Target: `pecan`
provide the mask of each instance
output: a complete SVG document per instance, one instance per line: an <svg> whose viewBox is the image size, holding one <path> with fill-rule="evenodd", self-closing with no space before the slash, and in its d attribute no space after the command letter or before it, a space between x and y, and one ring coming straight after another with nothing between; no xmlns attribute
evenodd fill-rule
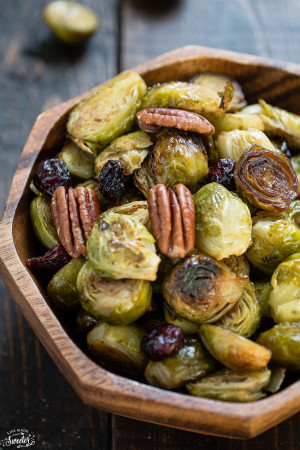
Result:
<svg viewBox="0 0 300 450"><path fill-rule="evenodd" d="M140 128L145 131L152 132L156 132L160 130L160 127L167 127L176 128L182 130L195 132L207 135L214 134L215 130L213 125L204 117L196 113L183 110L167 108L149 108L141 110L137 114Z"/></svg>
<svg viewBox="0 0 300 450"><path fill-rule="evenodd" d="M161 184L157 184L149 191L148 198L148 207L152 229L161 253L166 255L171 258L184 257L188 252L194 248L195 238L195 207L192 195L188 189L182 184L175 185L175 193L171 188L167 189L165 185Z"/></svg>
<svg viewBox="0 0 300 450"><path fill-rule="evenodd" d="M75 258L86 255L86 242L90 234L95 221L100 213L100 204L96 193L92 189L83 187L71 188L67 191L64 186L60 186L55 191L52 197L51 209L54 222L60 241L67 252L70 256Z"/></svg>

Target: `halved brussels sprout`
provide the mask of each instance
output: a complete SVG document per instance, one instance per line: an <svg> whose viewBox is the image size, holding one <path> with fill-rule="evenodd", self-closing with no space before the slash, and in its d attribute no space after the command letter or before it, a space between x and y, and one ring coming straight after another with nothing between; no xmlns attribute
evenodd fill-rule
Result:
<svg viewBox="0 0 300 450"><path fill-rule="evenodd" d="M103 276L117 279L124 278L129 278L147 280L152 281L156 279L157 270L160 260L155 251L154 239L145 226L140 223L135 219L127 215L111 213L107 215L104 219L101 217L96 221L92 230L91 235L87 242L87 257L92 267Z"/></svg>
<svg viewBox="0 0 300 450"><path fill-rule="evenodd" d="M265 389L268 392L273 393L277 392L280 388L284 380L285 376L286 369L282 367L272 366L271 369L271 377L269 382Z"/></svg>
<svg viewBox="0 0 300 450"><path fill-rule="evenodd" d="M218 400L236 402L245 402L256 401L266 396L262 391L263 388L267 386L270 380L271 371L267 369L262 369L258 371L254 371L247 373L240 371L232 371L228 369L222 369L218 371L186 386L187 391L192 395L206 398L210 398Z"/></svg>
<svg viewBox="0 0 300 450"><path fill-rule="evenodd" d="M167 389L176 389L188 382L206 375L216 368L217 363L209 354L199 340L194 337L186 337L184 345L175 356L169 357L162 361L156 362L149 362L146 368L144 375L147 381L152 385Z"/></svg>
<svg viewBox="0 0 300 450"><path fill-rule="evenodd" d="M244 94L240 85L237 81L229 76L223 74L215 73L204 72L199 74L192 77L191 82L195 84L208 87L217 92L223 91L226 86L227 81L231 83L234 89L232 100L230 106L230 111L238 110L244 107L247 103Z"/></svg>
<svg viewBox="0 0 300 450"><path fill-rule="evenodd" d="M265 102L264 100L260 99L259 102L261 109L260 117L261 117L265 125L266 132L269 136L283 138L287 143L290 148L300 149L300 116L293 113L287 111L278 107L272 106Z"/></svg>
<svg viewBox="0 0 300 450"><path fill-rule="evenodd" d="M135 201L133 202L124 204L124 205L114 207L107 210L100 216L104 219L110 214L116 214L127 215L133 218L143 225L149 228L150 224L148 207L147 205L147 201Z"/></svg>
<svg viewBox="0 0 300 450"><path fill-rule="evenodd" d="M161 133L157 140L151 155L151 173L155 180L156 184L165 184L168 188L181 183L187 186L192 191L196 189L198 182L204 178L208 173L208 162L206 150L199 135L173 130L168 130Z"/></svg>
<svg viewBox="0 0 300 450"><path fill-rule="evenodd" d="M78 274L80 270L84 263L85 259L83 257L79 258L74 258L55 274L49 283L47 287L47 294L54 305L60 309L65 310L76 310L80 305L80 295L77 289L76 283Z"/></svg>
<svg viewBox="0 0 300 450"><path fill-rule="evenodd" d="M223 92L218 92L211 88L203 85L198 85L186 82L175 81L162 84L158 84L149 89L143 100L142 105L140 109L155 107L175 108L195 112L200 114L214 112L223 112L229 109L230 107L233 94L233 88L230 83L226 83Z"/></svg>
<svg viewBox="0 0 300 450"><path fill-rule="evenodd" d="M56 245L60 245L60 243L53 220L51 210L51 197L45 194L41 194L34 198L30 205L30 216L32 225L36 236L42 245L49 249Z"/></svg>
<svg viewBox="0 0 300 450"><path fill-rule="evenodd" d="M216 324L245 337L251 337L257 329L259 325L261 317L261 311L256 290L253 284L249 280L245 285L242 295L233 308L224 315L221 318Z"/></svg>
<svg viewBox="0 0 300 450"><path fill-rule="evenodd" d="M142 328L135 324L124 326L111 325L104 323L100 323L89 332L87 336L87 343L89 351L100 361L119 371L134 375L139 375L143 374L146 363L146 358L141 348L141 342L144 336L145 332Z"/></svg>
<svg viewBox="0 0 300 450"><path fill-rule="evenodd" d="M271 313L269 304L269 300L270 294L272 290L271 282L268 280L262 280L258 281L254 281L254 285L258 295L258 299L260 306L262 317L270 317Z"/></svg>
<svg viewBox="0 0 300 450"><path fill-rule="evenodd" d="M198 329L199 324L197 323L192 322L189 320L185 318L178 316L171 306L167 303L165 301L164 306L164 313L166 322L173 325L178 326L182 329L184 334L187 335L191 335L196 333Z"/></svg>
<svg viewBox="0 0 300 450"><path fill-rule="evenodd" d="M104 278L95 271L87 261L79 272L77 280L77 288L80 295L80 302L85 310L97 319L101 319L110 324L117 325L126 325L135 321L151 308L152 289L149 281L128 279L123 279L117 280L110 278Z"/></svg>
<svg viewBox="0 0 300 450"><path fill-rule="evenodd" d="M152 142L147 134L143 131L136 131L120 137L116 139L105 149L98 155L95 161L95 174L98 175L101 171L103 167L108 160L116 160L121 161L124 167L124 175L131 175L133 171L140 168L149 151L148 149L152 144Z"/></svg>
<svg viewBox="0 0 300 450"><path fill-rule="evenodd" d="M147 198L149 190L156 184L156 180L155 182L152 172L151 174L151 158L148 156L144 161L141 166L141 168L133 172L134 183L143 195Z"/></svg>
<svg viewBox="0 0 300 450"><path fill-rule="evenodd" d="M296 173L298 179L298 183L300 186L300 155L296 155L291 157L291 162L294 169Z"/></svg>
<svg viewBox="0 0 300 450"><path fill-rule="evenodd" d="M300 371L300 322L289 323L287 322L276 325L272 328L260 334L257 342L267 348L272 352L272 357L271 362L292 371Z"/></svg>
<svg viewBox="0 0 300 450"><path fill-rule="evenodd" d="M253 244L245 254L253 266L265 273L272 273L281 261L290 255L300 250L300 229L297 225L282 214L274 212L260 211L252 219L253 226L252 231Z"/></svg>
<svg viewBox="0 0 300 450"><path fill-rule="evenodd" d="M95 146L100 149L102 149L119 136L125 133L129 132L135 119L135 115L139 108L143 97L146 91L146 85L143 79L136 72L124 72L103 84L96 92L82 101L72 110L67 123L67 132L71 137L83 140L89 146Z"/></svg>
<svg viewBox="0 0 300 450"><path fill-rule="evenodd" d="M299 227L300 227L300 199L296 199L298 200L293 201L290 206L284 213L284 215L288 217L290 219Z"/></svg>
<svg viewBox="0 0 300 450"><path fill-rule="evenodd" d="M230 132L236 130L243 130L247 131L250 128L255 130L264 131L265 127L263 122L259 115L252 114L236 113L224 113L226 114L219 115L207 114L206 117L215 127L215 132L214 136L216 137L222 132Z"/></svg>
<svg viewBox="0 0 300 450"><path fill-rule="evenodd" d="M266 135L261 131L254 129L249 129L247 130L237 130L225 132L225 131L220 132L217 139L217 148L220 158L227 158L232 159L238 162L240 158L244 151L250 147L255 144L260 145L265 148L277 152L274 146Z"/></svg>
<svg viewBox="0 0 300 450"><path fill-rule="evenodd" d="M251 225L252 225L250 212L246 204L240 198L228 191L225 187L218 183L209 183L202 187L194 196L196 215L196 236L195 243L196 247L213 257L220 260L231 255L242 255L247 249L251 241Z"/></svg>
<svg viewBox="0 0 300 450"><path fill-rule="evenodd" d="M68 140L63 147L61 152L59 158L65 162L71 175L83 179L87 180L93 177L94 170L94 161L95 159L92 153L89 153L83 150L79 147L72 141Z"/></svg>
<svg viewBox="0 0 300 450"><path fill-rule="evenodd" d="M270 294L269 301L269 305L271 309L271 315L274 321L278 323L287 321L288 322L300 321L300 253L297 253L290 256L277 267L272 276L271 283L273 289Z"/></svg>
<svg viewBox="0 0 300 450"><path fill-rule="evenodd" d="M216 321L230 309L233 307L242 294L244 286L248 279L246 276L236 276L224 263L219 262L208 256L203 254L191 255L175 266L166 278L163 284L163 294L165 299L178 315L196 323L212 322Z"/></svg>
<svg viewBox="0 0 300 450"><path fill-rule="evenodd" d="M238 275L240 275L249 276L250 272L250 267L248 262L245 256L243 255L235 256L237 255L231 255L230 257L224 258L222 262L223 262L228 266L231 271Z"/></svg>
<svg viewBox="0 0 300 450"><path fill-rule="evenodd" d="M271 352L266 348L250 340L231 331L215 325L205 325L200 325L199 332L200 338L210 353L219 361L227 367L233 370L244 371L255 371L266 367L271 357Z"/></svg>
<svg viewBox="0 0 300 450"><path fill-rule="evenodd" d="M77 316L76 321L76 332L80 334L87 333L99 322L96 318L91 315L83 308L81 308Z"/></svg>

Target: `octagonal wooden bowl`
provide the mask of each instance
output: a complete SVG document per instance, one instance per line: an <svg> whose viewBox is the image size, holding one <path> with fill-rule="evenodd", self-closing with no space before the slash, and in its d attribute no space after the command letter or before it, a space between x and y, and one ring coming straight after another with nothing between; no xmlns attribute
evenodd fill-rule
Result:
<svg viewBox="0 0 300 450"><path fill-rule="evenodd" d="M29 214L29 205L32 195L29 189L29 183L38 162L58 152L65 136L65 125L69 111L77 102L92 92L95 88L40 115L37 119L25 145L12 185L0 226L0 240L1 252L0 269L2 277L15 301L50 355L81 398L87 404L114 413L141 420L196 432L235 438L251 438L279 423L300 410L300 381L294 383L278 393L267 398L251 403L230 403L194 397L149 386L112 373L99 366L82 351L73 338L72 333L51 308L47 301L44 288L25 266L26 259L33 255L35 238L31 229ZM197 72L206 71L225 73L237 78L241 83L249 103L257 101L259 97L300 114L300 66L286 63L281 63L253 56L195 46L188 46L160 56L133 69L141 74L148 84L186 78Z"/></svg>

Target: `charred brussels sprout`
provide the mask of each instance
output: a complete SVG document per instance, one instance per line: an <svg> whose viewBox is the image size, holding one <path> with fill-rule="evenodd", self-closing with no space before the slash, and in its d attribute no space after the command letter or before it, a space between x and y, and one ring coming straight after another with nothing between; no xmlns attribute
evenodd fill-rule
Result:
<svg viewBox="0 0 300 450"><path fill-rule="evenodd" d="M300 253L297 253L290 256L277 267L272 276L271 283L273 289L270 294L269 301L269 305L271 309L271 316L276 323L288 321L287 322L300 321Z"/></svg>
<svg viewBox="0 0 300 450"><path fill-rule="evenodd" d="M253 284L249 280L245 286L241 297L233 307L233 308L224 315L221 318L216 324L232 331L242 336L249 337L254 334L258 327L260 322L261 316L260 304L259 304L256 290Z"/></svg>
<svg viewBox="0 0 300 450"><path fill-rule="evenodd" d="M156 254L153 236L148 231L146 227L131 217L123 214L110 213L103 219L101 216L96 222L94 226L90 237L87 242L87 257L92 267L103 276L117 279L124 278L129 278L147 280L152 281L156 279L156 274L160 259Z"/></svg>
<svg viewBox="0 0 300 450"><path fill-rule="evenodd" d="M251 216L248 207L242 200L218 183L209 183L201 188L194 196L195 207L196 211L196 247L213 257L219 260L227 257L231 255L241 255L246 251L251 241Z"/></svg>
<svg viewBox="0 0 300 450"><path fill-rule="evenodd" d="M63 310L76 310L80 305L80 295L76 285L77 277L80 270L83 265L85 260L81 257L82 258L74 258L54 275L47 287L47 293L53 304L59 308Z"/></svg>
<svg viewBox="0 0 300 450"><path fill-rule="evenodd" d="M263 369L247 373L240 371L234 371L227 369L222 369L218 371L186 386L187 390L191 395L225 401L238 402L245 402L256 401L266 396L261 389L267 386L270 380L271 371L267 369Z"/></svg>
<svg viewBox="0 0 300 450"><path fill-rule="evenodd" d="M110 278L103 278L86 262L79 272L77 280L77 288L80 295L80 302L85 310L97 319L101 319L113 325L125 325L133 322L143 315L147 311L151 309L152 288L149 281L128 279L115 280Z"/></svg>
<svg viewBox="0 0 300 450"><path fill-rule="evenodd" d="M192 322L187 319L184 318L177 315L171 306L167 303L165 303L164 306L164 313L166 322L173 325L180 327L185 335L191 335L196 333L198 328L199 324Z"/></svg>
<svg viewBox="0 0 300 450"><path fill-rule="evenodd" d="M162 84L158 84L149 89L143 100L141 109L154 107L175 108L195 112L201 114L213 112L225 112L230 106L233 93L232 85L226 84L223 91L219 93L209 87L202 85L198 85L186 82L176 81Z"/></svg>
<svg viewBox="0 0 300 450"><path fill-rule="evenodd" d="M83 308L82 307L79 312L76 319L76 332L80 334L87 333L99 322L96 318L91 315Z"/></svg>
<svg viewBox="0 0 300 450"><path fill-rule="evenodd" d="M124 326L111 325L104 323L100 323L88 333L87 342L89 350L95 357L98 360L119 371L134 375L139 375L143 374L146 363L146 359L144 354L141 349L141 342L145 333L143 329L135 324Z"/></svg>
<svg viewBox="0 0 300 450"><path fill-rule="evenodd" d="M208 353L199 340L193 337L186 337L184 347L174 356L169 357L162 361L156 362L150 361L146 368L144 376L149 383L160 388L171 389L175 389L190 381L206 375L210 372L215 369L217 363Z"/></svg>
<svg viewBox="0 0 300 450"><path fill-rule="evenodd" d="M163 132L158 138L153 150L151 157L151 172L155 180L156 184L165 184L167 188L182 183L194 191L197 187L197 183L207 175L208 171L208 162L206 150L199 135L172 130Z"/></svg>
<svg viewBox="0 0 300 450"><path fill-rule="evenodd" d="M191 82L197 85L204 86L209 88L217 92L223 91L226 86L227 81L232 85L234 90L232 100L230 106L230 111L238 110L244 107L247 103L244 94L240 85L236 80L226 75L215 73L204 72L199 74L192 77Z"/></svg>
<svg viewBox="0 0 300 450"><path fill-rule="evenodd" d="M127 203L123 205L114 207L109 209L102 213L101 217L104 221L108 215L112 214L116 214L127 215L133 218L143 225L145 225L149 229L150 223L148 208L146 201L134 201L136 202Z"/></svg>
<svg viewBox="0 0 300 450"><path fill-rule="evenodd" d="M244 371L255 371L266 367L271 357L271 352L266 348L250 340L231 331L215 325L201 325L199 332L200 337L209 352L219 361L227 367L233 370Z"/></svg>
<svg viewBox="0 0 300 450"><path fill-rule="evenodd" d="M93 177L94 169L94 157L92 153L87 152L83 150L71 141L67 141L62 150L59 156L59 158L65 162L71 175L83 179L87 180Z"/></svg>
<svg viewBox="0 0 300 450"><path fill-rule="evenodd" d="M32 225L36 236L42 245L49 249L56 245L60 244L59 240L54 224L51 212L51 199L47 194L43 194L34 198L30 206L30 216Z"/></svg>
<svg viewBox="0 0 300 450"><path fill-rule="evenodd" d="M283 261L288 256L300 250L300 229L296 224L281 214L269 212L258 212L252 219L253 224L252 231L253 244L246 254L247 257L253 266L265 273L272 273L279 263Z"/></svg>
<svg viewBox="0 0 300 450"><path fill-rule="evenodd" d="M271 284L269 280L262 280L258 281L254 281L254 285L258 295L258 300L260 305L261 313L263 317L270 317L271 315L269 303L269 299L272 288Z"/></svg>
<svg viewBox="0 0 300 450"><path fill-rule="evenodd" d="M262 333L258 338L257 342L267 348L272 352L272 363L284 367L289 370L294 371L300 371L300 322L295 322L293 323L283 323L276 325L272 328Z"/></svg>
<svg viewBox="0 0 300 450"><path fill-rule="evenodd" d="M244 286L249 277L235 275L224 263L216 261L208 256L201 254L196 254L188 257L184 260L174 267L163 283L163 295L168 304L172 307L176 314L196 323L212 322L216 321L230 309L235 304L242 294Z"/></svg>
<svg viewBox="0 0 300 450"><path fill-rule="evenodd" d="M75 45L80 44L88 39L97 29L99 25L97 17L90 9L78 3L71 1L57 0L48 4L45 8L43 14L45 22L54 35L62 41L68 44Z"/></svg>
<svg viewBox="0 0 300 450"><path fill-rule="evenodd" d="M103 167L108 160L118 160L124 165L124 175L131 175L133 171L140 168L144 160L148 154L148 149L152 144L152 142L146 133L142 131L137 131L120 137L116 139L105 149L98 155L95 161L95 174L98 175L101 171Z"/></svg>
<svg viewBox="0 0 300 450"><path fill-rule="evenodd" d="M228 266L231 271L238 275L249 276L250 272L250 269L249 264L245 256L243 255L238 256L234 255L232 255L228 257L223 259L223 262Z"/></svg>
<svg viewBox="0 0 300 450"><path fill-rule="evenodd" d="M226 158L233 159L238 162L242 154L252 145L256 144L273 151L276 151L274 146L265 134L261 131L254 129L250 129L246 130L236 130L227 132L223 131L218 135L217 142L217 148L220 158Z"/></svg>
<svg viewBox="0 0 300 450"><path fill-rule="evenodd" d="M254 130L264 131L264 125L262 120L259 116L254 114L232 113L224 113L226 114L219 115L207 114L206 117L213 125L215 128L215 136L218 136L220 132L228 132L238 130L244 130L246 131L250 128Z"/></svg>
<svg viewBox="0 0 300 450"><path fill-rule="evenodd" d="M97 92L88 97L82 101L72 110L67 123L67 130L69 135L73 138L81 139L87 146L93 149L102 149L119 136L129 131L135 119L135 115L141 103L141 100L146 91L146 85L142 78L136 73L132 72L124 72L112 79L102 85Z"/></svg>

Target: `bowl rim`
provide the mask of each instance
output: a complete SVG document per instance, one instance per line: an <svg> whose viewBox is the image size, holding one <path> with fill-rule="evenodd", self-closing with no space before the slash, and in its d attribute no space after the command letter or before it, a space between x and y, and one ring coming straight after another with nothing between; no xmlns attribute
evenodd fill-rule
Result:
<svg viewBox="0 0 300 450"><path fill-rule="evenodd" d="M300 380L270 397L250 403L231 403L201 398L164 390L111 373L95 363L72 341L44 299L30 273L20 260L15 245L13 231L13 223L17 207L25 191L31 170L52 129L56 126L59 117L63 116L80 100L96 90L99 86L92 89L61 104L39 115L25 144L12 184L0 225L0 244L2 248L0 259L0 272L9 291L45 348L83 401L89 405L131 418L186 430L226 437L233 437L243 439L253 437L291 416L300 410ZM233 61L246 65L251 64L281 69L294 75L300 76L300 65L250 55L198 46L186 46L161 55L131 69L145 76L151 76L165 65L183 64L193 59L206 58L214 58Z"/></svg>

